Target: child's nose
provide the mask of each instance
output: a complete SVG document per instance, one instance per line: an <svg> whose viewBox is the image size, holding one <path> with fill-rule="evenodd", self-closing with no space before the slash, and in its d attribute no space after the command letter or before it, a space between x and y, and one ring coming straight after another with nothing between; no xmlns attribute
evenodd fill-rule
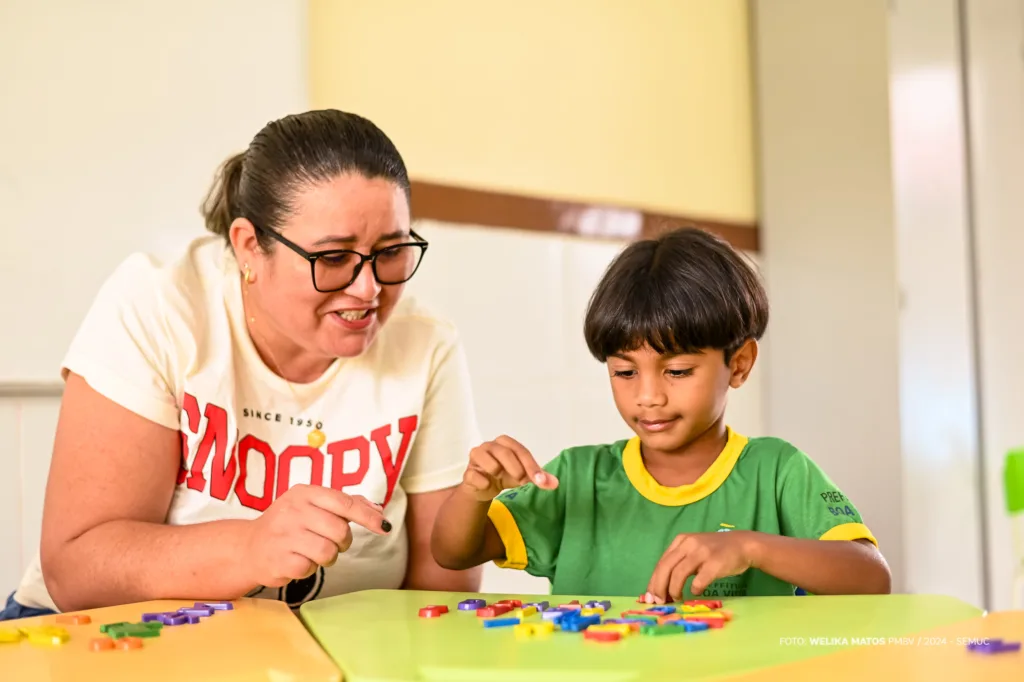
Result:
<svg viewBox="0 0 1024 682"><path fill-rule="evenodd" d="M637 397L638 405L646 408L663 406L667 400L666 394L660 382L654 379L641 379L640 384L640 390Z"/></svg>

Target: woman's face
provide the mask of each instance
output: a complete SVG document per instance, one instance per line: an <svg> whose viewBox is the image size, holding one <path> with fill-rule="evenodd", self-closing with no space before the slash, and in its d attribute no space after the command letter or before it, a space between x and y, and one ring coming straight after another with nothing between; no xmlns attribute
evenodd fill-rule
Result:
<svg viewBox="0 0 1024 682"><path fill-rule="evenodd" d="M355 281L340 291L322 293L314 287L309 261L285 245L275 242L267 254L258 249L251 222L238 218L232 237L239 263L243 267L248 264L253 275L247 289L249 315L258 319L252 325L257 335L271 337L255 340L290 352L289 361L297 355L307 356L309 360L357 356L367 349L393 310L403 291L404 284L382 285L376 281L370 262L363 264ZM290 199L293 210L279 230L282 236L309 252L337 249L352 250L367 255L386 246L410 242L410 210L404 191L397 184L382 178L369 179L358 174L345 174L328 181L302 189ZM321 289L333 288L319 268L317 283Z"/></svg>

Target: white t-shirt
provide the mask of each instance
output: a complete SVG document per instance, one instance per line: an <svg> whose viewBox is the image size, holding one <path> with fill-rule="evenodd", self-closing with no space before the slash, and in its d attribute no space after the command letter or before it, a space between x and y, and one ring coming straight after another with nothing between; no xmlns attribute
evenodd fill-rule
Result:
<svg viewBox="0 0 1024 682"><path fill-rule="evenodd" d="M167 519L168 524L181 525L223 519L254 519L293 484L311 483L334 487L383 505L394 530L382 537L353 524L353 544L333 566L283 588L264 588L250 595L285 600L293 607L313 599L364 589L400 587L407 567L408 540L405 522L407 495L444 489L460 483L470 449L480 442L465 355L454 327L430 314L406 296L401 300L369 349L358 357L337 359L315 383L291 385L268 369L259 356L245 327L239 271L233 253L218 236L197 239L179 261L165 265L137 253L123 262L103 286L72 343L61 370L81 374L95 390L133 412L182 434L183 460ZM14 597L22 605L55 609L44 585L37 555ZM308 434L316 427L326 435L326 443L316 450L308 445Z"/></svg>

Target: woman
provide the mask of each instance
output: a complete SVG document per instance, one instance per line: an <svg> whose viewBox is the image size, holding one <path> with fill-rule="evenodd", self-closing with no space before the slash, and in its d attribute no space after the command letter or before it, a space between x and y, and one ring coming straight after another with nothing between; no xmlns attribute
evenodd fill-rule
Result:
<svg viewBox="0 0 1024 682"><path fill-rule="evenodd" d="M465 358L454 328L400 296L428 246L410 227L410 186L404 162L389 138L366 118L329 109L294 115L268 124L242 153L226 161L202 209L211 235L195 241L181 260L165 266L139 254L128 258L105 283L74 340L61 370L66 382L45 499L40 553L0 619L165 598L227 600L247 595L283 599L294 607L308 600L372 587L476 591L479 573L445 571L434 563L429 548L430 531L440 502L461 478L469 449L478 441Z"/></svg>

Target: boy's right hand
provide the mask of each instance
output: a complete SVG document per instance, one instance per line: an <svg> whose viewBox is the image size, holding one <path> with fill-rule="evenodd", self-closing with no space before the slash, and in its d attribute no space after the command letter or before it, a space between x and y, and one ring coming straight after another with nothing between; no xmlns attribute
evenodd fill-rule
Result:
<svg viewBox="0 0 1024 682"><path fill-rule="evenodd" d="M508 436L500 436L496 440L484 443L470 451L470 461L463 478L463 489L479 502L489 502L504 490L532 482L542 489L552 490L558 487L558 481L556 477L542 470L532 455L524 446Z"/></svg>

